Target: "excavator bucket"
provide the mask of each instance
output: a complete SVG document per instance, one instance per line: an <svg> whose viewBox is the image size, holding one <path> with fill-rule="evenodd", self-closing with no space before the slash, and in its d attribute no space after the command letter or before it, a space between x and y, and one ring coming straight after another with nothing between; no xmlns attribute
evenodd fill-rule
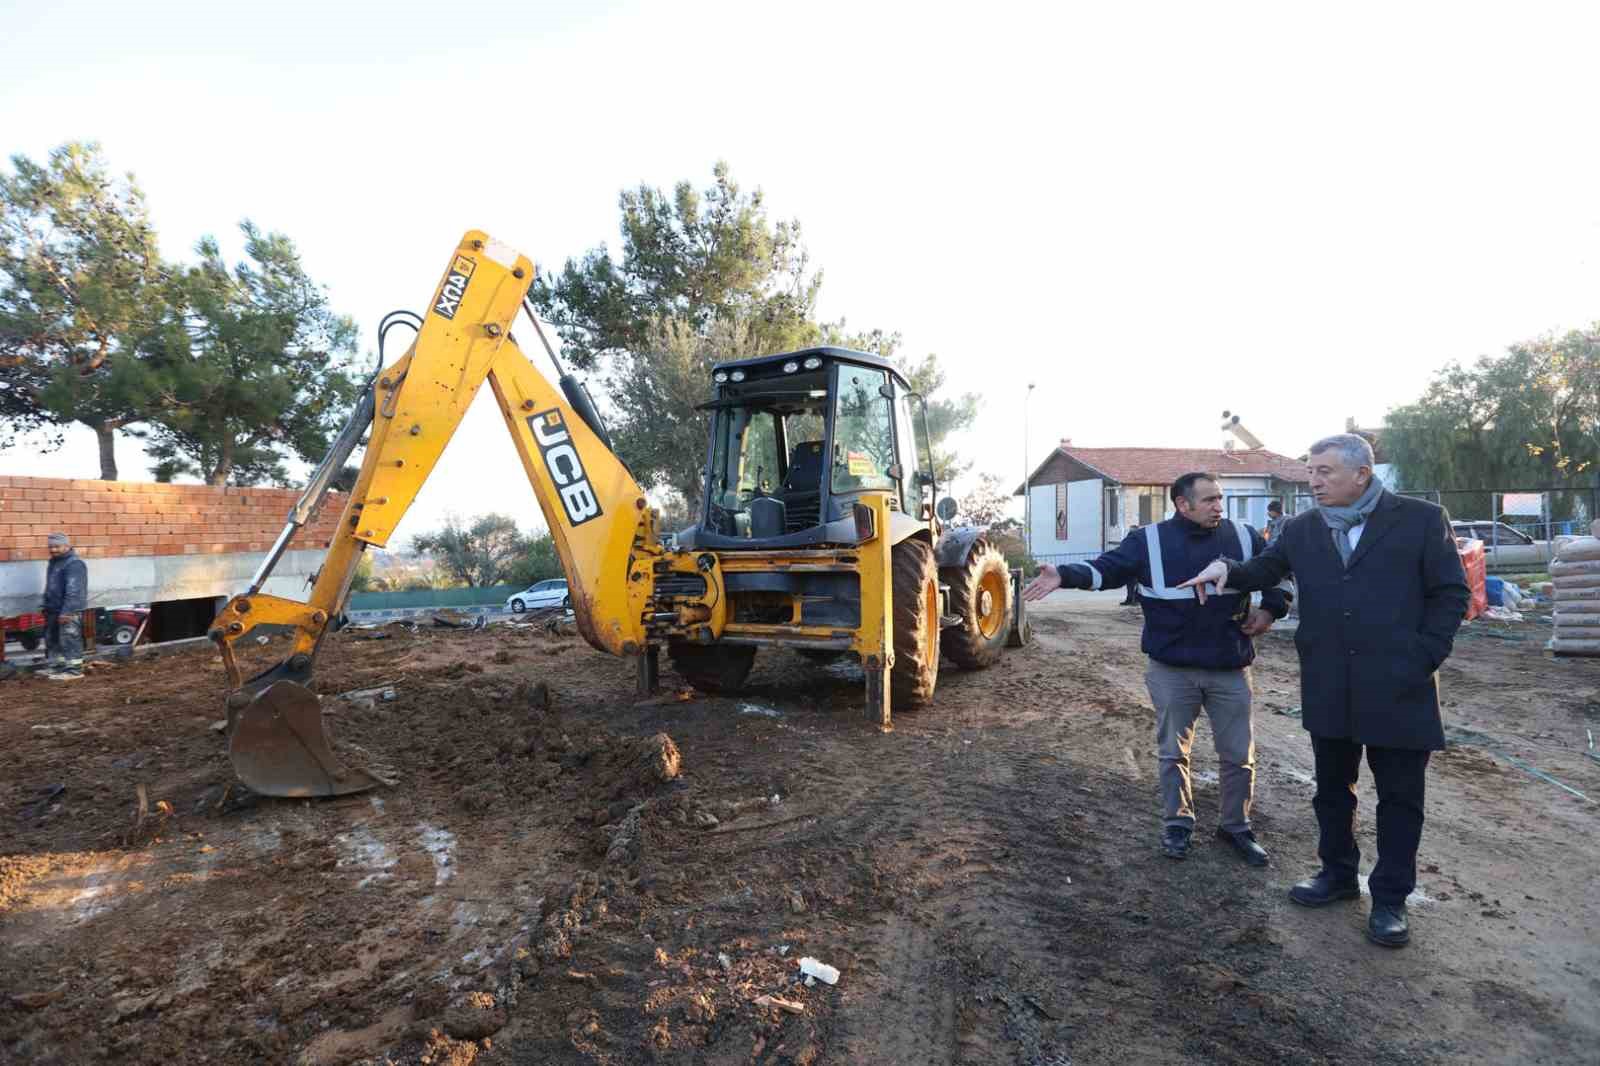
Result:
<svg viewBox="0 0 1600 1066"><path fill-rule="evenodd" d="M367 790L384 782L363 770L346 768L335 754L323 726L323 716L318 697L298 682L279 680L257 693L237 714L232 725L229 755L237 776L253 791L267 795L296 798L334 796Z"/></svg>

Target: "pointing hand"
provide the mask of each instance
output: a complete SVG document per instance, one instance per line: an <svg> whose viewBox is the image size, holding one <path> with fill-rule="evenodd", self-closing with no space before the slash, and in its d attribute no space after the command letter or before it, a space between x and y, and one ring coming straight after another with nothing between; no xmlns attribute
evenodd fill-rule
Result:
<svg viewBox="0 0 1600 1066"><path fill-rule="evenodd" d="M1220 595L1225 589L1228 572L1227 564L1220 559L1210 564L1194 577L1179 584L1178 588L1195 587L1197 599L1203 604L1208 596L1207 584L1216 586L1210 591Z"/></svg>

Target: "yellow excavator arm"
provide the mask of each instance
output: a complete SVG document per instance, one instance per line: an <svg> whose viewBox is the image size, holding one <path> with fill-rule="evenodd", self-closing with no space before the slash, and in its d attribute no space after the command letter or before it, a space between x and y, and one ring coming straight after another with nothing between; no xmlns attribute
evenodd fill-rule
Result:
<svg viewBox="0 0 1600 1066"><path fill-rule="evenodd" d="M603 436L604 430L580 385L564 375L559 389L529 361L512 337L512 325L533 277L533 263L510 248L474 230L458 245L408 354L379 373L306 491L248 590L227 602L210 629L229 675L230 755L242 781L260 793L289 796L336 795L372 787L378 780L363 771L344 767L327 742L317 698L308 686L319 645L342 605L361 554L369 546L385 547L486 379L493 391L568 578L572 607L579 631L594 648L617 655L642 655L667 635L707 641L720 634L725 622L720 573L698 567L689 555L663 551L645 495ZM329 482L368 430L370 437L360 471L306 603L261 593L261 587L290 540L325 494ZM294 644L284 661L248 680L241 677L233 646L260 626L288 627ZM656 596L657 579L674 571L683 573Z"/></svg>

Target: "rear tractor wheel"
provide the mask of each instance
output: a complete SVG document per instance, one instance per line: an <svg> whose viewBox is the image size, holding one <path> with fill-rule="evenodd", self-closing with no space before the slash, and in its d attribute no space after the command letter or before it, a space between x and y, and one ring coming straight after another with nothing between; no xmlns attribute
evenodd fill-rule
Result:
<svg viewBox="0 0 1600 1066"><path fill-rule="evenodd" d="M893 639L895 659L891 674L892 697L897 705L914 707L932 700L937 682L940 652L939 580L933 549L922 539L910 539L892 547Z"/></svg>
<svg viewBox="0 0 1600 1066"><path fill-rule="evenodd" d="M986 539L980 538L973 545L963 566L946 568L942 575L950 588L949 608L961 621L943 632L943 654L964 669L982 669L993 665L1002 656L1010 630L1013 602L1010 570L1002 553Z"/></svg>
<svg viewBox="0 0 1600 1066"><path fill-rule="evenodd" d="M752 646L719 643L710 645L673 643L668 645L668 654L674 669L695 688L706 692L717 693L737 691L742 687L752 668L757 649Z"/></svg>

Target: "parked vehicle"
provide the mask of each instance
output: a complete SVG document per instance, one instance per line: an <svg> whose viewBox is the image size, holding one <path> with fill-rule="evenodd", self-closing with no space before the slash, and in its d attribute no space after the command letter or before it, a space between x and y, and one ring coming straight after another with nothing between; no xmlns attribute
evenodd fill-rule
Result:
<svg viewBox="0 0 1600 1066"><path fill-rule="evenodd" d="M506 607L515 613L558 606L569 609L571 605L567 581L563 579L550 579L536 583L525 590L515 594L506 600Z"/></svg>
<svg viewBox="0 0 1600 1066"><path fill-rule="evenodd" d="M16 638L25 650L32 651L37 649L43 641L45 621L43 614L35 612L0 619L0 626L3 626L6 639Z"/></svg>
<svg viewBox="0 0 1600 1066"><path fill-rule="evenodd" d="M1548 563L1552 559L1549 540L1537 540L1505 523L1482 520L1459 520L1451 522L1456 537L1480 540L1484 545L1486 562L1491 568L1513 566L1538 566Z"/></svg>
<svg viewBox="0 0 1600 1066"><path fill-rule="evenodd" d="M131 645L149 612L148 608L136 607L118 607L114 608L95 608L95 633L97 644ZM0 619L7 638L15 637L26 651L37 650L43 642L45 622L43 613L33 612Z"/></svg>
<svg viewBox="0 0 1600 1066"><path fill-rule="evenodd" d="M121 608L97 609L96 618L96 638L99 643L126 646L132 644L150 612L148 608L120 607Z"/></svg>

